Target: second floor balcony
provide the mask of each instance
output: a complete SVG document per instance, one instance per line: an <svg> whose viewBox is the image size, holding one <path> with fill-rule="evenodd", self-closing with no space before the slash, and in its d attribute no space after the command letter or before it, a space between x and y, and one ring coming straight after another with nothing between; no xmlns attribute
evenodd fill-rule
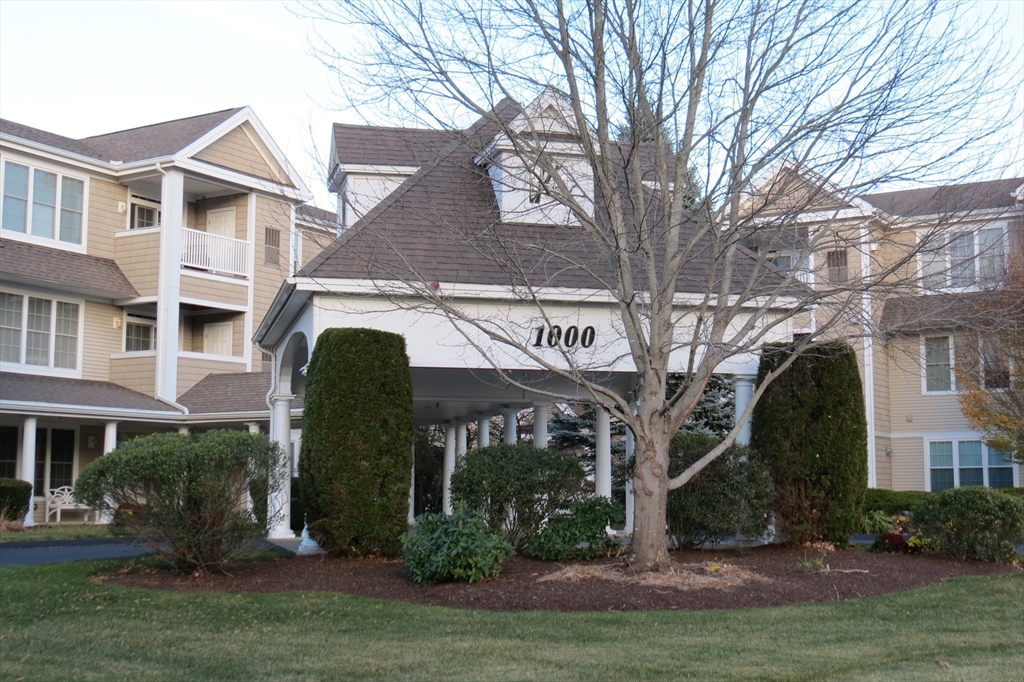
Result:
<svg viewBox="0 0 1024 682"><path fill-rule="evenodd" d="M249 256L250 244L246 241L186 227L182 227L182 251L181 262L182 266L222 274L240 277L249 277Z"/></svg>

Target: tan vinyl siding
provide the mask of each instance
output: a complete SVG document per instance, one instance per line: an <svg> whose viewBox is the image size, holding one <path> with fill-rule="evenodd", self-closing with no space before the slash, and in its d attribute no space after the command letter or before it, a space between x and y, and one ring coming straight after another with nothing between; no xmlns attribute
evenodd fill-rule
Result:
<svg viewBox="0 0 1024 682"><path fill-rule="evenodd" d="M887 453L887 448L891 448L891 443L890 438L876 437L876 468L875 477L876 481L875 488L892 489L892 456Z"/></svg>
<svg viewBox="0 0 1024 682"><path fill-rule="evenodd" d="M155 377L156 359L155 354L141 354L137 357L115 357L110 359L110 381L150 396L155 396Z"/></svg>
<svg viewBox="0 0 1024 682"><path fill-rule="evenodd" d="M245 362L238 362L179 357L178 362L177 395L181 395L209 374L244 372L246 368Z"/></svg>
<svg viewBox="0 0 1024 682"><path fill-rule="evenodd" d="M232 355L236 357L244 357L245 350L245 346L247 342L245 338L245 320L244 315L236 315L232 320L233 324L232 351Z"/></svg>
<svg viewBox="0 0 1024 682"><path fill-rule="evenodd" d="M325 248L334 241L336 235L323 231L306 229L302 233L302 238L301 242L302 246L301 263L303 266L320 253Z"/></svg>
<svg viewBox="0 0 1024 682"><path fill-rule="evenodd" d="M243 123L220 138L194 156L194 158L254 176L280 182L288 182L279 165L271 156L265 146L255 141L260 138L253 127L247 123Z"/></svg>
<svg viewBox="0 0 1024 682"><path fill-rule="evenodd" d="M160 237L159 227L141 230L124 231L115 239L116 259L118 265L141 296L157 295Z"/></svg>
<svg viewBox="0 0 1024 682"><path fill-rule="evenodd" d="M892 452L891 461L891 484L893 490L925 490L924 457L924 442L921 437L915 438L892 438L891 443Z"/></svg>
<svg viewBox="0 0 1024 682"><path fill-rule="evenodd" d="M110 380L110 354L121 352L123 329L115 324L115 320L123 322L123 312L120 308L92 301L85 301L84 314L82 364L82 378L87 380L106 381Z"/></svg>
<svg viewBox="0 0 1024 682"><path fill-rule="evenodd" d="M212 307L216 307L217 303L222 303L245 306L248 304L248 288L245 280L240 280L236 283L203 277L191 276L186 269L182 273L180 295L184 298L196 299L209 302Z"/></svg>
<svg viewBox="0 0 1024 682"><path fill-rule="evenodd" d="M292 226L290 221L291 209L290 204L257 194L256 202L255 269L253 308L254 329L261 323L281 284L288 275L288 259L286 255L285 245L290 236ZM283 254L277 265L268 265L264 263L265 233L267 227L279 229Z"/></svg>
<svg viewBox="0 0 1024 682"><path fill-rule="evenodd" d="M84 468L103 455L104 435L104 427L99 425L82 425L79 430L79 440L78 467L76 473L76 477ZM90 438L92 442L92 447L90 447Z"/></svg>
<svg viewBox="0 0 1024 682"><path fill-rule="evenodd" d="M128 189L120 184L93 177L88 180L89 190L87 249L88 254L93 256L112 259L116 257L116 250L114 234L126 228L127 215L119 210L119 203L128 201Z"/></svg>
<svg viewBox="0 0 1024 682"><path fill-rule="evenodd" d="M957 395L952 393L932 394L923 393L922 374L922 354L920 337L914 336L899 339L890 344L888 356L889 392L891 423L890 431L895 439L902 432L970 430L969 424L961 411Z"/></svg>

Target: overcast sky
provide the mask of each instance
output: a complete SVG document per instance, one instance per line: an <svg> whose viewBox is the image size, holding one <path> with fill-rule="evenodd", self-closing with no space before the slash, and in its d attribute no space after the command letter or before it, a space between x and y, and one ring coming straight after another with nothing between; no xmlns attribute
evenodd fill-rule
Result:
<svg viewBox="0 0 1024 682"><path fill-rule="evenodd" d="M259 2L54 2L1 0L0 5L0 117L73 138L79 138L244 105L251 106L315 195L315 204L334 210L334 198L326 191L314 154L322 159L328 151L331 122L363 123L366 117L332 100L329 71L306 52L308 22L291 14L283 2ZM1002 29L1015 46L1018 59L1024 39L1024 0L999 2L1008 17ZM1023 174L1024 140L1008 141L1018 174ZM1018 99L1024 100L1024 83L1015 83ZM335 26L331 38L345 39ZM370 120L383 126L393 122Z"/></svg>

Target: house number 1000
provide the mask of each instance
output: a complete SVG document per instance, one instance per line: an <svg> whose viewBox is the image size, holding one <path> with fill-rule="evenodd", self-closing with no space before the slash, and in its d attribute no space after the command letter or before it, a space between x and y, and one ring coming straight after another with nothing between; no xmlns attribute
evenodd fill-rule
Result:
<svg viewBox="0 0 1024 682"><path fill-rule="evenodd" d="M567 348L574 348L578 342L584 349L592 346L596 337L596 332L593 326L586 326L581 333L577 325L569 326L563 334L562 326L554 325L550 327L540 326L535 328L534 347L543 347L545 344L550 347L556 347L560 342Z"/></svg>

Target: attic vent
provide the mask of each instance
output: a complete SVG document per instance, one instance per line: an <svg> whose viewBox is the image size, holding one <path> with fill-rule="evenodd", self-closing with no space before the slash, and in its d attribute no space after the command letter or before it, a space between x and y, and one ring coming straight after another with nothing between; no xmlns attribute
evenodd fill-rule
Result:
<svg viewBox="0 0 1024 682"><path fill-rule="evenodd" d="M280 254L280 229L267 227L265 230L265 240L264 263L267 265L279 266Z"/></svg>

